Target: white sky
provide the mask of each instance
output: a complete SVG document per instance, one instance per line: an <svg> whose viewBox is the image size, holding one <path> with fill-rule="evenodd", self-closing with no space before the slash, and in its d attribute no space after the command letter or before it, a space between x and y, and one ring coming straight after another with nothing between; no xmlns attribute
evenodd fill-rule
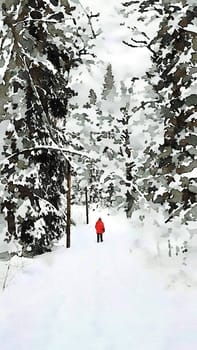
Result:
<svg viewBox="0 0 197 350"><path fill-rule="evenodd" d="M101 0L97 1L89 0L81 0L81 4L85 7L89 7L91 11L96 13L98 12L100 13L100 17L99 21L103 32L97 40L97 55L104 61L112 63L113 68L115 73L118 78L123 79L128 76L136 76L143 74L150 63L150 54L147 48L139 48L135 49L128 47L121 42L125 39L129 41L128 32L123 26L120 26L121 17L117 15L115 8L117 5L117 0ZM118 4L123 3L120 0Z"/></svg>

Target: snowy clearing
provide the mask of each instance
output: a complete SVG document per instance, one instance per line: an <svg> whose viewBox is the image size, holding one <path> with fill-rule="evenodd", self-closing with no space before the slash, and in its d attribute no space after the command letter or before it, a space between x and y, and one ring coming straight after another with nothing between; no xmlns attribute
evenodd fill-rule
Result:
<svg viewBox="0 0 197 350"><path fill-rule="evenodd" d="M132 349L145 350L196 350L197 338L196 328L197 317L196 288L190 288L189 284L181 278L181 271L177 271L178 265L172 268L169 258L165 256L166 266L162 265L162 259L158 264L158 259L150 255L141 248L140 240L137 234L127 222L113 217L105 217L106 231L103 243L96 243L96 237L93 220L90 225L80 225L72 228L72 245L71 249L66 249L63 241L56 248L54 252L42 255L26 262L21 270L9 284L0 298L0 339L3 346L2 350L11 350L15 349L26 350L61 350L65 349L74 350L128 350ZM172 280L174 271L178 272Z"/></svg>

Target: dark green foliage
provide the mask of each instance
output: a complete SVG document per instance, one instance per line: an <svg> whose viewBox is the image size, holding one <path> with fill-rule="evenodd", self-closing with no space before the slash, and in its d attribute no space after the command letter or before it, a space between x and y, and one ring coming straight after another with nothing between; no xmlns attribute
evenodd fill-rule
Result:
<svg viewBox="0 0 197 350"><path fill-rule="evenodd" d="M1 194L1 208L7 222L7 229L6 240L9 241L14 239L20 243L23 254L39 254L49 250L54 239L58 239L65 233L66 223L66 214L65 201L67 189L66 184L66 178L68 166L68 161L65 155L65 131L68 101L74 93L68 86L68 76L71 69L81 62L80 51L85 44L76 33L76 22L72 16L72 9L67 1L51 1L51 5L47 0L31 0L23 1L17 0L13 8L8 1L2 11L5 28L3 41L10 37L10 47L7 47L10 57L2 85L5 89L0 91L6 97L2 104L1 119L4 115L10 121L8 129L5 135L4 150L5 160L1 167L1 177L2 181ZM72 40L66 40L67 30L73 36ZM55 7L59 4L58 9L62 12L56 12ZM16 15L15 11L20 2ZM13 51L11 47L13 43Z"/></svg>
<svg viewBox="0 0 197 350"><path fill-rule="evenodd" d="M124 7L123 13L127 19L128 13L139 13L138 20L145 27L149 25L150 17L153 19L160 18L160 23L158 31L153 38L149 39L145 31L140 33L141 36L139 40L134 27L133 32L135 36L131 36L131 41L125 42L128 46L133 46L138 47L142 46L146 47L150 52L153 65L146 74L146 79L155 92L157 97L155 101L152 105L154 109L153 113L163 127L163 140L154 153L151 149L151 143L143 151L147 156L145 161L138 170L134 180L138 181L137 176L140 176L140 188L147 199L163 205L164 209L170 213L170 220L175 215L181 215L183 222L187 222L187 220L193 220L193 214L191 214L196 202L196 180L194 176L194 170L196 167L196 114L197 110L196 79L196 64L197 36L194 24L197 18L197 6L189 4L187 0L183 1L179 0L175 1L146 1L140 0L123 3ZM144 104L144 113L149 117L150 104ZM143 35L144 40L140 39Z"/></svg>

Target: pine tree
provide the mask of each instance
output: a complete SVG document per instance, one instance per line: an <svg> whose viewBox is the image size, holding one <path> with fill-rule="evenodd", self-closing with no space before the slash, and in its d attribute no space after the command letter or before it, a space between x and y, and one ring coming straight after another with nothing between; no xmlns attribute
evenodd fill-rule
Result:
<svg viewBox="0 0 197 350"><path fill-rule="evenodd" d="M4 49L1 56L5 68L2 82L1 97L3 94L3 103L1 111L1 118L9 119L10 123L6 135L4 149L4 158L1 170L1 205L7 221L7 242L14 239L19 242L24 253L30 251L32 255L49 250L53 240L61 237L65 231L66 219L65 214L66 188L66 176L70 160L65 154L67 144L65 134L68 99L74 94L68 85L68 80L71 69L82 63L82 55L87 54L88 46L88 34L85 29L79 26L73 14L74 9L70 6L67 0L56 1L34 0L23 1L17 0L14 5L2 3L3 28L1 44Z"/></svg>
<svg viewBox="0 0 197 350"><path fill-rule="evenodd" d="M195 155L196 140L195 131L195 115L197 106L196 81L194 70L196 63L194 43L197 37L197 34L189 28L197 16L197 7L178 1L172 7L170 2L165 4L165 17L161 23L161 27L155 40L156 48L153 44L152 48L155 52L153 63L157 68L157 72L153 73L151 80L155 90L159 95L161 99L160 107L161 115L165 123L164 142L159 146L160 153L158 159L158 168L157 175L161 178L165 188L163 195L155 193L155 200L163 203L167 203L170 215L168 220L175 215L180 214L181 210L187 211L194 206L196 199L195 181L194 170L196 166ZM158 82L154 85L155 75L159 76ZM178 23L178 27L173 27L173 23ZM187 219L193 218L191 213L191 217L187 214Z"/></svg>
<svg viewBox="0 0 197 350"><path fill-rule="evenodd" d="M195 135L196 93L195 95L196 81L195 75L196 67L196 32L193 25L197 15L197 8L194 3L186 0L164 1L159 2L155 0L151 1L152 2L140 0L138 1L125 3L123 12L127 18L129 13L136 16L140 24L139 28L133 28L133 35L130 42L125 41L125 44L132 47L147 47L151 55L152 62L152 66L147 73L147 80L152 87L156 96L155 102L152 106L155 120L160 116L161 124L163 128L163 143L157 144L157 148L152 152L152 145L148 143L144 153L148 152L150 156L144 164L144 171L148 166L152 170L143 182L146 198L163 205L170 215L166 221L167 221L175 215L181 215L181 211L184 210L186 221L192 219L192 208L195 208L196 192L194 172L195 166L195 146L196 146ZM158 32L150 38L149 34L150 18L159 24ZM148 103L143 105L146 115L151 103ZM147 31L144 30L146 25Z"/></svg>
<svg viewBox="0 0 197 350"><path fill-rule="evenodd" d="M108 101L110 99L114 100L112 99L116 96L116 92L114 76L112 70L112 65L110 64L108 64L106 69L106 73L104 77L104 81L102 95L102 97L105 101L108 97Z"/></svg>
<svg viewBox="0 0 197 350"><path fill-rule="evenodd" d="M90 89L89 93L89 97L88 95L90 102L91 105L95 105L97 101L97 96L94 90L92 89Z"/></svg>

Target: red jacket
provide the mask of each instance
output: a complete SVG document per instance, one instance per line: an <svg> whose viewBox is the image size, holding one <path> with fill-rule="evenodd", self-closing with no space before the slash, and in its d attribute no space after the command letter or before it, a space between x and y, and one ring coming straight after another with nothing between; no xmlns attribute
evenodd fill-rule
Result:
<svg viewBox="0 0 197 350"><path fill-rule="evenodd" d="M96 232L97 234L101 234L105 232L104 222L103 224L102 220L98 220L95 225Z"/></svg>

